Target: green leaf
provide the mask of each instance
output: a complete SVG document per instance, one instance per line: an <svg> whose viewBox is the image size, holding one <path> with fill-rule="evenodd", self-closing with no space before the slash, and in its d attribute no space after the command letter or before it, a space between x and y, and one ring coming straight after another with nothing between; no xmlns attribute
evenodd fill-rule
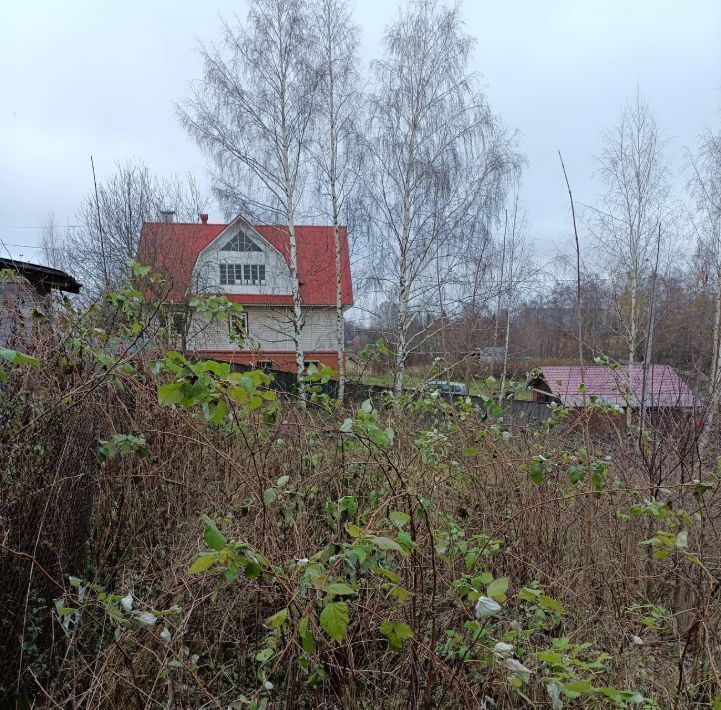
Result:
<svg viewBox="0 0 721 710"><path fill-rule="evenodd" d="M371 571L375 572L383 576L387 579L394 583L399 583L400 579L399 575L392 571L384 569L378 566L371 567Z"/></svg>
<svg viewBox="0 0 721 710"><path fill-rule="evenodd" d="M539 604L545 609L557 612L560 614L564 614L566 610L560 603L544 594L541 594L538 598Z"/></svg>
<svg viewBox="0 0 721 710"><path fill-rule="evenodd" d="M285 608L274 614L266 620L266 624L269 628L274 629L278 628L283 625L286 621L288 617L288 610L289 609Z"/></svg>
<svg viewBox="0 0 721 710"><path fill-rule="evenodd" d="M394 511L389 513L388 517L390 521L395 527L399 529L403 528L405 524L409 522L410 516L403 512L398 511Z"/></svg>
<svg viewBox="0 0 721 710"><path fill-rule="evenodd" d="M286 485L287 484L289 480L289 476L287 475L283 475L285 476L281 476L277 481L276 484L278 487L282 487Z"/></svg>
<svg viewBox="0 0 721 710"><path fill-rule="evenodd" d="M202 553L188 569L188 574L197 574L210 569L217 560L217 554L214 552L210 553Z"/></svg>
<svg viewBox="0 0 721 710"><path fill-rule="evenodd" d="M462 454L465 457L470 457L476 455L477 451L478 450L474 447L470 447L463 449Z"/></svg>
<svg viewBox="0 0 721 710"><path fill-rule="evenodd" d="M524 587L518 592L518 596L521 600L531 602L536 602L541 594L540 590L535 589L528 587Z"/></svg>
<svg viewBox="0 0 721 710"><path fill-rule="evenodd" d="M16 365L30 365L37 369L39 366L39 362L36 358L11 349L0 348L0 356L9 362Z"/></svg>
<svg viewBox="0 0 721 710"><path fill-rule="evenodd" d="M273 648L267 647L260 650L255 656L256 660L262 664L266 663L273 657L274 653Z"/></svg>
<svg viewBox="0 0 721 710"><path fill-rule="evenodd" d="M276 491L272 488L268 488L263 491L263 499L266 505L270 505L276 500L277 496Z"/></svg>
<svg viewBox="0 0 721 710"><path fill-rule="evenodd" d="M369 434L370 438L376 445L381 446L387 446L391 440L387 432L375 426L369 429Z"/></svg>
<svg viewBox="0 0 721 710"><path fill-rule="evenodd" d="M538 461L535 461L532 466L529 473L531 480L534 484L538 485L543 482L544 478L544 471L542 463Z"/></svg>
<svg viewBox="0 0 721 710"><path fill-rule="evenodd" d="M346 418L343 422L340 427L340 431L343 433L348 433L352 431L353 427L353 420L350 418Z"/></svg>
<svg viewBox="0 0 721 710"><path fill-rule="evenodd" d="M310 660L308 655L303 654L297 657L296 662L299 668L307 673L310 669Z"/></svg>
<svg viewBox="0 0 721 710"><path fill-rule="evenodd" d="M509 580L507 577L504 577L496 579L487 586L487 595L492 598L498 600L504 600L509 586Z"/></svg>
<svg viewBox="0 0 721 710"><path fill-rule="evenodd" d="M349 564L354 567L358 564L362 564L367 558L367 552L365 548L361 546L357 545L351 548L346 554L346 558Z"/></svg>
<svg viewBox="0 0 721 710"><path fill-rule="evenodd" d="M301 644L305 653L312 654L315 650L315 641L309 628L309 620L307 616L304 616L301 620L298 626L298 632L301 640Z"/></svg>
<svg viewBox="0 0 721 710"><path fill-rule="evenodd" d="M633 691L621 690L614 687L607 686L593 689L595 694L603 695L617 702L631 701L631 703L638 704L643 702L643 696L639 693Z"/></svg>
<svg viewBox="0 0 721 710"><path fill-rule="evenodd" d="M399 603L403 604L412 599L413 593L403 587L396 584L388 583L382 585L382 588L387 591L389 595L395 598Z"/></svg>
<svg viewBox="0 0 721 710"><path fill-rule="evenodd" d="M326 591L329 595L338 596L352 596L356 594L355 590L347 584L342 582L335 582L327 585Z"/></svg>
<svg viewBox="0 0 721 710"><path fill-rule="evenodd" d="M577 698L581 695L590 691L592 687L590 682L586 680L578 680L565 683L559 684L564 693L570 698L573 699Z"/></svg>
<svg viewBox="0 0 721 710"><path fill-rule="evenodd" d="M403 551L400 545L395 541L387 537L381 536L369 535L367 538L378 550L391 550L401 552Z"/></svg>
<svg viewBox="0 0 721 710"><path fill-rule="evenodd" d="M346 526L346 530L351 536L355 538L359 538L363 537L364 533L362 529L358 526L352 523L348 523Z"/></svg>
<svg viewBox="0 0 721 710"><path fill-rule="evenodd" d="M396 536L397 542L402 546L404 554L408 553L416 546L409 534L403 530L399 530Z"/></svg>
<svg viewBox="0 0 721 710"><path fill-rule="evenodd" d="M227 402L221 398L203 404L204 413L209 422L217 426L222 423L228 411Z"/></svg>
<svg viewBox="0 0 721 710"><path fill-rule="evenodd" d="M698 497L702 496L708 490L713 488L715 484L707 482L698 482L694 488L693 495Z"/></svg>
<svg viewBox="0 0 721 710"><path fill-rule="evenodd" d="M341 601L328 603L321 612L320 617L320 624L324 631L333 639L338 643L342 642L345 637L349 623L349 612L347 604Z"/></svg>
<svg viewBox="0 0 721 710"><path fill-rule="evenodd" d="M213 549L219 551L226 547L227 543L226 539L217 528L213 520L207 516L204 516L205 527L204 532L204 539L207 545Z"/></svg>
<svg viewBox="0 0 721 710"><path fill-rule="evenodd" d="M183 394L181 390L181 383L173 383L166 385L164 385L158 388L158 395L159 403L163 406L167 406L180 403L183 398Z"/></svg>
<svg viewBox="0 0 721 710"><path fill-rule="evenodd" d="M353 496L343 496L338 502L338 508L341 510L346 512L348 518L354 518L358 508L358 504L356 498Z"/></svg>
<svg viewBox="0 0 721 710"><path fill-rule="evenodd" d="M582 467L574 465L569 467L568 474L569 480L571 484L576 484L584 480L585 475Z"/></svg>
<svg viewBox="0 0 721 710"><path fill-rule="evenodd" d="M379 630L387 639L391 648L397 651L402 649L405 641L413 637L413 630L406 624L401 622L397 623L386 620L380 624Z"/></svg>
<svg viewBox="0 0 721 710"><path fill-rule="evenodd" d="M308 679L307 684L309 688L313 688L319 685L324 681L326 677L326 673L323 668L323 667L319 665L315 669L314 671Z"/></svg>
<svg viewBox="0 0 721 710"><path fill-rule="evenodd" d="M251 579L256 579L260 576L261 570L260 564L257 561L249 560L245 566L244 574L246 578Z"/></svg>
<svg viewBox="0 0 721 710"><path fill-rule="evenodd" d="M551 666L558 666L563 667L564 658L563 654L557 652L551 651L544 651L536 653L536 655L539 660L548 664Z"/></svg>

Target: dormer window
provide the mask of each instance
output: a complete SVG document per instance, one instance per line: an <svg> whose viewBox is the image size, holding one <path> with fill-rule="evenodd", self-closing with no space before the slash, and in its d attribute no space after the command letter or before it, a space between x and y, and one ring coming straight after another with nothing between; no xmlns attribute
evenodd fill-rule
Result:
<svg viewBox="0 0 721 710"><path fill-rule="evenodd" d="M249 252L261 252L262 250L254 241L242 233L238 233L232 238L222 247L222 251Z"/></svg>
<svg viewBox="0 0 721 710"><path fill-rule="evenodd" d="M265 285L266 279L266 272L265 265L261 264L253 264L221 263L219 267L221 285L248 285L261 286Z"/></svg>

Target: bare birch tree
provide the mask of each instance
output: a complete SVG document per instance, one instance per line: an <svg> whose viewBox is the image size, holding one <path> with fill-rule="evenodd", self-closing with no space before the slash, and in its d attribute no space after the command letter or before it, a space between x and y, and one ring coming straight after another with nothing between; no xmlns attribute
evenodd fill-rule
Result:
<svg viewBox="0 0 721 710"><path fill-rule="evenodd" d="M296 221L308 169L315 90L318 81L309 56L309 9L306 0L251 0L246 21L223 22L222 46L200 46L205 69L203 79L193 87L191 96L179 109L180 120L189 133L211 156L215 164L215 191L227 211L242 212L249 216L262 212L282 224L289 237L289 267L292 286L293 309L292 316L297 384L301 403L305 402L303 331L303 320L297 262Z"/></svg>
<svg viewBox="0 0 721 710"><path fill-rule="evenodd" d="M504 223L500 248L500 262L497 269L497 296L494 323L493 346L493 359L491 363L491 373L495 375L496 356L500 331L502 307L505 283L507 249L508 227L508 212L506 208L504 215Z"/></svg>
<svg viewBox="0 0 721 710"><path fill-rule="evenodd" d="M49 213L41 227L40 242L41 251L45 264L51 267L59 269L67 269L67 251L65 247L62 233L57 224L53 213Z"/></svg>
<svg viewBox="0 0 721 710"><path fill-rule="evenodd" d="M533 268L528 252L527 233L528 226L526 211L519 211L519 196L516 190L513 200L512 210L507 228L504 232L502 263L502 275L499 287L499 292L502 298L498 303L503 303L505 314L505 328L499 397L501 401L505 399L507 386L511 328L512 319L521 299L521 290L527 286L527 281L537 275L537 269ZM498 338L494 335L494 342ZM496 316L496 325L499 320Z"/></svg>
<svg viewBox="0 0 721 710"><path fill-rule="evenodd" d="M104 179L98 181L97 192L91 187L76 213L76 227L66 231L61 250L64 265L75 274L83 284L83 294L91 299L109 287L116 288L126 283L131 277L130 261L137 258L140 233L144 222L160 221L164 210L172 210L177 221L198 222L200 212L204 211L206 204L192 176L161 179L153 176L147 166L137 160L128 160L116 164L113 172Z"/></svg>
<svg viewBox="0 0 721 710"><path fill-rule="evenodd" d="M313 9L312 38L316 53L315 64L319 78L318 99L318 114L313 151L322 211L329 215L334 232L336 304L336 340L339 378L337 398L343 402L345 385L345 347L342 284L341 222L344 218L344 209L357 183L360 157L357 120L363 102L360 84L358 49L358 28L353 24L348 0L316 0Z"/></svg>
<svg viewBox="0 0 721 710"><path fill-rule="evenodd" d="M648 273L655 250L659 224L668 206L669 186L663 143L659 135L654 114L638 90L636 94L626 105L617 123L605 135L605 147L599 159L600 173L606 188L600 207L596 212L592 231L607 261L616 285L617 296L627 297L627 304L619 307L628 360L628 387L627 428L630 433L632 421L633 366L643 339L643 305L640 298L644 277Z"/></svg>
<svg viewBox="0 0 721 710"><path fill-rule="evenodd" d="M709 372L708 407L705 425L699 443L699 448L702 453L706 448L711 430L721 403L721 134L708 131L703 137L695 155L687 152L690 176L688 187L696 208L693 221L698 241L698 253L705 266L710 272L714 289L713 308L712 354Z"/></svg>
<svg viewBox="0 0 721 710"><path fill-rule="evenodd" d="M464 381L467 389L470 393L471 385L473 364L480 355L480 339L484 330L484 320L483 316L487 303L493 296L488 277L492 269L492 259L493 243L491 237L486 231L482 230L483 237L474 239L468 252L467 269L464 275L464 298L461 308L460 328L461 332L460 342L464 359Z"/></svg>
<svg viewBox="0 0 721 710"><path fill-rule="evenodd" d="M444 252L443 269L448 277L459 262L459 248L472 212L488 192L502 190L513 160L508 151L507 141L468 68L469 57L475 41L465 33L458 6L448 7L437 0L422 0L406 5L385 35L385 57L373 65L376 84L371 99L371 121L365 147L373 166L365 185L368 194L377 244L371 251L378 280L384 282L386 292L394 295L398 307L395 328L395 394L402 393L405 365L411 346L409 335L417 314L428 311L425 301L438 291L432 267L441 246Z"/></svg>

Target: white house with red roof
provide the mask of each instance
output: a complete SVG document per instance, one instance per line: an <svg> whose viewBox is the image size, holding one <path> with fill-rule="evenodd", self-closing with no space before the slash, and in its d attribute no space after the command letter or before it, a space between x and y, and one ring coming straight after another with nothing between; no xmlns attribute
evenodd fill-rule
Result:
<svg viewBox="0 0 721 710"><path fill-rule="evenodd" d="M185 329L185 347L203 357L279 370L295 371L295 347L293 337L291 278L289 264L289 237L287 227L275 225L253 225L240 216L228 224L211 224L203 213L200 223L155 222L144 224L141 233L138 258L141 263L149 265L166 280L165 300L174 316L175 330ZM334 228L325 226L296 226L298 272L304 324L301 342L306 362L337 367L336 320L336 266ZM206 319L196 314L190 323L179 321L185 310L181 307L196 295L222 295L243 306L245 336L243 346L239 347L232 339L227 322ZM342 305L344 310L354 305L346 228L340 228Z"/></svg>

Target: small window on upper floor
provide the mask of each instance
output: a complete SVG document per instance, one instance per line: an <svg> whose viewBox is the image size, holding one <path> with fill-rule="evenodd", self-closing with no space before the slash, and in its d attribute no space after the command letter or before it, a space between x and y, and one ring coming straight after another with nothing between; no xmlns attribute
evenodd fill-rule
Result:
<svg viewBox="0 0 721 710"><path fill-rule="evenodd" d="M238 233L227 242L222 248L223 251L252 252L261 252L262 250L254 241L242 233Z"/></svg>
<svg viewBox="0 0 721 710"><path fill-rule="evenodd" d="M265 265L253 265L244 265L244 283L252 285L265 285Z"/></svg>

